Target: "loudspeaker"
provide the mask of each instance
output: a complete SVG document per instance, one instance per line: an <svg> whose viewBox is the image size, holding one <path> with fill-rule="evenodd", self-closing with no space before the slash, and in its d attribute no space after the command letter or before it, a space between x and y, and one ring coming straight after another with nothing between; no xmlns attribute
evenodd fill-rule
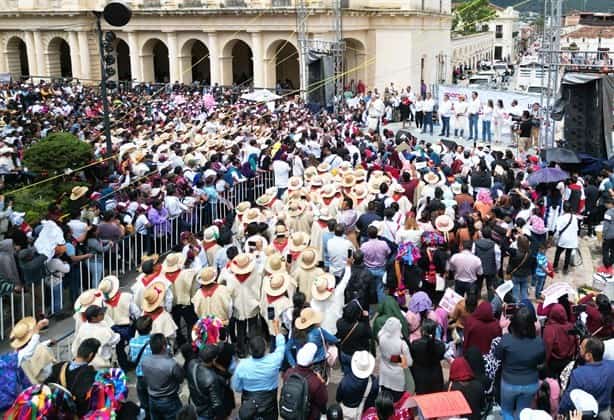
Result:
<svg viewBox="0 0 614 420"><path fill-rule="evenodd" d="M564 135L566 142L568 148L576 152L589 154L595 157L607 159L607 155L603 133L603 123L602 104L600 98L599 86L597 81L591 81L586 83L571 85L563 84L562 89L563 97L567 102L565 110Z"/></svg>
<svg viewBox="0 0 614 420"><path fill-rule="evenodd" d="M308 84L307 103L316 103L323 107L326 103L325 92L325 87L323 83L318 83L323 80L324 68L324 63L322 58L308 63ZM309 86L315 86L312 88Z"/></svg>

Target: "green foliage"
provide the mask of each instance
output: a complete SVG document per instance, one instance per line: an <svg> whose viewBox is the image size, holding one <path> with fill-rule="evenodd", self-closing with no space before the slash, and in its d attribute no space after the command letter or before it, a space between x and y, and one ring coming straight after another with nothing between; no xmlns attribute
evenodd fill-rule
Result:
<svg viewBox="0 0 614 420"><path fill-rule="evenodd" d="M64 193L69 193L75 186L83 184L81 183L63 180L56 182L51 182L40 184L13 194L7 198L13 201L13 208L15 211L26 212L25 219L30 224L39 222L48 212L49 205L55 202ZM68 203L65 199L63 204Z"/></svg>
<svg viewBox="0 0 614 420"><path fill-rule="evenodd" d="M50 134L45 138L35 143L25 152L24 159L25 164L31 171L48 175L54 175L63 172L68 168L75 168L83 166L93 159L93 151L91 145L80 140L72 134L64 132Z"/></svg>
<svg viewBox="0 0 614 420"><path fill-rule="evenodd" d="M453 17L452 30L466 35L478 32L482 25L495 16L496 16L496 11L490 4L489 0L468 0L458 4L453 11Z"/></svg>

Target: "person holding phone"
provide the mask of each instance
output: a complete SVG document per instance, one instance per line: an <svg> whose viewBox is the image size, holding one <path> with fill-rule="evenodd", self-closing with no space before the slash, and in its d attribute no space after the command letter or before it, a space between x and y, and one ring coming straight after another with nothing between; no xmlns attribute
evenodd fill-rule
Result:
<svg viewBox="0 0 614 420"><path fill-rule="evenodd" d="M390 392L393 396L395 402L399 400L409 385L413 385L413 379L410 372L406 369L412 365L412 360L408 345L402 338L402 329L400 321L396 318L392 317L387 320L377 336L380 349L379 375L379 383L382 389Z"/></svg>
<svg viewBox="0 0 614 420"><path fill-rule="evenodd" d="M273 330L273 321L280 319L282 313L292 306L292 303L288 296L288 287L291 281L290 277L286 273L278 272L264 278L263 283L263 294L260 307L262 317L266 322L271 340L271 350L273 351L275 347L275 338L271 333Z"/></svg>

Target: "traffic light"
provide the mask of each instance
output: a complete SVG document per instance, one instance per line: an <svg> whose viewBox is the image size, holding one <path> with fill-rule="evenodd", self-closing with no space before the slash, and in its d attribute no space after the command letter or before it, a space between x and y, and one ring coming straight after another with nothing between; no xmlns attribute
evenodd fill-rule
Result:
<svg viewBox="0 0 614 420"><path fill-rule="evenodd" d="M107 79L113 77L116 73L116 69L113 67L116 62L115 53L115 48L113 45L113 43L117 38L114 32L110 31L104 32L103 41L103 48L104 54L103 58L104 64L104 69L102 77L102 82L105 83L108 89L113 90L117 88L117 84Z"/></svg>

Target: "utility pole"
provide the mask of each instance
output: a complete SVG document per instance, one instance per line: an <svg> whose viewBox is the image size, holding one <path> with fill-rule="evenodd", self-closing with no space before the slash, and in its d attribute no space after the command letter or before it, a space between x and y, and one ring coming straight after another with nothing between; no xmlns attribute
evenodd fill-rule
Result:
<svg viewBox="0 0 614 420"><path fill-rule="evenodd" d="M345 43L343 39L342 10L341 0L333 0L334 12L334 25L335 41L333 45L332 51L334 63L335 85L335 89L334 112L337 113L341 108L341 104L343 100L344 86L344 81L345 77L343 75L345 47Z"/></svg>
<svg viewBox="0 0 614 420"><path fill-rule="evenodd" d="M303 101L307 102L308 71L308 31L307 24L308 12L305 4L305 0L298 0L296 4L297 35L300 57L300 91Z"/></svg>

